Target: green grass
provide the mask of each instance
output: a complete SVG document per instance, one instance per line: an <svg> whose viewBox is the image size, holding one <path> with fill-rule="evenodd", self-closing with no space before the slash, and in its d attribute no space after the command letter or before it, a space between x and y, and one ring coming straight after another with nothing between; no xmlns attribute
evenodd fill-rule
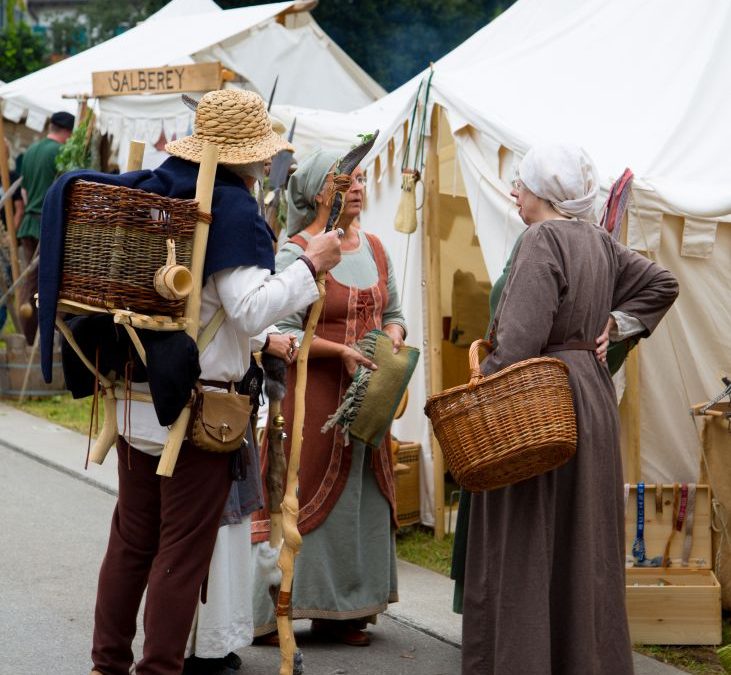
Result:
<svg viewBox="0 0 731 675"><path fill-rule="evenodd" d="M69 392L45 398L25 401L21 403L10 400L3 401L7 404L28 413L44 418L57 424L85 434L89 432L92 397L74 400ZM99 427L103 422L103 405L99 410Z"/></svg>
<svg viewBox="0 0 731 675"><path fill-rule="evenodd" d="M722 675L726 672L720 663L715 647L697 646L648 646L635 646L636 651L690 673L698 675ZM731 643L731 616L724 614L722 628L722 647Z"/></svg>
<svg viewBox="0 0 731 675"><path fill-rule="evenodd" d="M446 535L442 541L436 541L432 530L419 526L414 526L400 529L397 533L396 540L397 553L398 557L404 560L447 576L450 572L452 549L454 539L453 535Z"/></svg>

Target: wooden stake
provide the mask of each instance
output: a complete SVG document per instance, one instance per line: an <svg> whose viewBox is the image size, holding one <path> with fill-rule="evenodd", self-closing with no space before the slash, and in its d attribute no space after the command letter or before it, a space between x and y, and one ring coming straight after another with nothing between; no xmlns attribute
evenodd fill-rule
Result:
<svg viewBox="0 0 731 675"><path fill-rule="evenodd" d="M438 139L440 107L434 105L431 118L429 145L426 158L424 187L425 191L424 218L422 237L425 265L425 304L427 312L428 366L428 395L440 392L442 388L442 346L441 271L440 250L441 242L438 218L439 196L439 172ZM436 438L432 432L431 442L433 459L435 536L437 540L443 539L445 533L444 512L444 464L443 453Z"/></svg>
<svg viewBox="0 0 731 675"><path fill-rule="evenodd" d="M12 277L13 281L17 280L20 273L18 253L18 247L14 222L13 199L7 199L4 205L6 224L9 246ZM10 189L9 160L5 143L4 118L0 109L0 177L3 189L6 193Z"/></svg>
<svg viewBox="0 0 731 675"><path fill-rule="evenodd" d="M193 277L193 289L188 297L184 316L188 322L186 333L197 341L200 325L200 309L203 280L203 270L207 245L209 224L201 218L196 225L191 264L191 273ZM210 213L218 156L218 146L206 142L203 148L195 195L199 211L203 213ZM179 452L186 433L191 411L189 406L185 406L170 430L157 469L157 474L168 477L172 476Z"/></svg>
<svg viewBox="0 0 731 675"><path fill-rule="evenodd" d="M113 388L113 374L108 378L97 372L95 365L91 363L79 346L69 328L58 315L55 322L56 327L67 341L81 361L94 376L98 378L104 390L103 396L104 414L105 412L103 427L89 453L89 461L101 465L112 446L116 443L118 432L116 413L116 401Z"/></svg>
<svg viewBox="0 0 731 675"><path fill-rule="evenodd" d="M146 143L134 140L130 142L129 154L126 171L128 172L140 170L142 167L143 157Z"/></svg>

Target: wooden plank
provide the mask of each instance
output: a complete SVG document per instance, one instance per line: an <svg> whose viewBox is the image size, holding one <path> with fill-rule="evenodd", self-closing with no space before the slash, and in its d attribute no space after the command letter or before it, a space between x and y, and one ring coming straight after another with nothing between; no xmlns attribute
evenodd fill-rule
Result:
<svg viewBox="0 0 731 675"><path fill-rule="evenodd" d="M422 242L425 254L423 260L426 265L424 282L427 312L427 334L428 346L426 355L428 364L428 394L442 392L442 326L440 252L441 242L438 218L439 208L439 173L438 136L440 108L434 104L431 119L431 133L428 144L425 168L425 198ZM435 535L436 539L443 539L445 530L444 515L444 460L442 451L436 438L432 433L431 445L433 462Z"/></svg>
<svg viewBox="0 0 731 675"><path fill-rule="evenodd" d="M711 498L709 486L698 484L696 492L696 501L693 530L693 537L688 569L681 567L682 550L686 532L684 527L682 531L675 533L670 549L670 558L673 568L677 567L679 571L694 568L710 569L713 564L711 534ZM647 484L645 492L645 521L644 538L647 558L652 558L663 554L672 529L673 493L673 485L664 485L662 494L663 510L661 514L656 513L655 494L655 485ZM632 544L636 535L636 486L632 485L625 512L625 546L627 553L631 552ZM660 568L636 568L636 571L646 571L653 574L658 574Z"/></svg>
<svg viewBox="0 0 731 675"><path fill-rule="evenodd" d="M721 643L721 599L720 586L710 570L697 570L694 574L679 570L664 570L660 575L656 570L644 569L627 570L626 603L632 642L643 644L712 645Z"/></svg>
<svg viewBox="0 0 731 675"><path fill-rule="evenodd" d="M122 70L100 71L92 73L92 97L100 97L141 94L154 95L181 92L205 92L219 88L222 80L222 71L220 62L209 62L196 64Z"/></svg>

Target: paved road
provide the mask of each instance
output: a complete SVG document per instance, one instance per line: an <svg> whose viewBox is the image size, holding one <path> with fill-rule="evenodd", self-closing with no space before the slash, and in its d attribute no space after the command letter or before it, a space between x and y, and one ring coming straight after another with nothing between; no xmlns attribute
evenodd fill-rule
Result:
<svg viewBox="0 0 731 675"><path fill-rule="evenodd" d="M0 577L4 581L0 607L0 675L80 675L90 671L89 651L92 628L92 616L98 566L104 551L114 497L91 485L4 447L0 446L0 512L3 521L0 530ZM453 675L459 672L459 648L384 616L373 630L373 642L370 648L335 647L311 641L307 622L298 622L298 633L304 652L307 675ZM244 662L242 675L270 675L277 672L278 650L264 647L243 649L239 654ZM134 650L139 653L139 641Z"/></svg>

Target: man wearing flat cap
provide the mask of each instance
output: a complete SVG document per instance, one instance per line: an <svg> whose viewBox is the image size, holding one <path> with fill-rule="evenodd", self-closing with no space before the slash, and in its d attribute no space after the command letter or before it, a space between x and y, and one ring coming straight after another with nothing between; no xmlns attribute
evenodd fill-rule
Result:
<svg viewBox="0 0 731 675"><path fill-rule="evenodd" d="M46 193L55 179L57 172L55 162L62 145L66 143L73 130L75 121L74 115L64 111L58 111L51 116L47 136L31 145L25 153L21 174L23 191L26 204L24 216L17 234L18 241L22 249L25 265L30 264L37 248L40 235L40 224L41 212ZM21 307L21 328L29 345L33 343L37 327L37 314L33 297L38 289L38 275L36 270L28 275L19 292L19 303Z"/></svg>

